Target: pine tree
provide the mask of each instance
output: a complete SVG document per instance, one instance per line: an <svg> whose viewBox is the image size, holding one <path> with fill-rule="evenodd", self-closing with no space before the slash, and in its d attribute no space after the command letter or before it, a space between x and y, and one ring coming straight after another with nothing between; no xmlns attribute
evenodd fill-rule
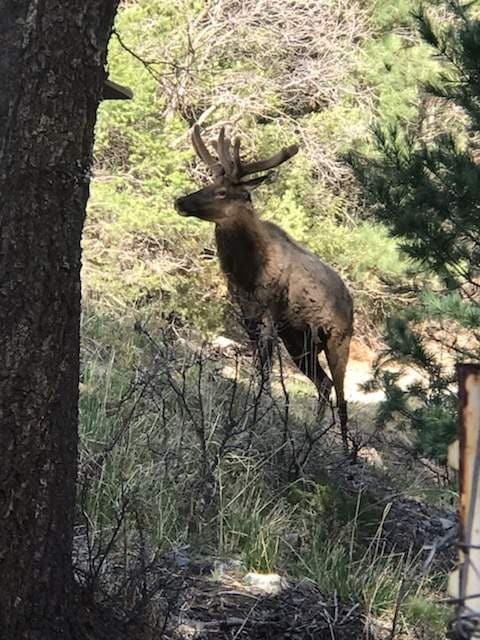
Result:
<svg viewBox="0 0 480 640"><path fill-rule="evenodd" d="M49 640L100 637L96 617L116 637L109 619L105 623L75 583L72 559L77 468L80 319L81 238L87 200L96 113L104 83L107 45L119 0L61 2L50 0L39 3L28 0L0 0L0 75L3 84L0 93L0 529L0 638L7 640Z"/></svg>
<svg viewBox="0 0 480 640"><path fill-rule="evenodd" d="M422 88L424 110L420 109L415 122L400 122L386 130L379 125L375 133L377 151L374 157L352 156L351 161L357 175L372 202L374 215L388 227L412 262L410 288L401 298L409 302L398 305L398 312L387 321L385 336L387 350L377 363L375 377L370 386L385 389L386 397L377 417L382 424L394 415L401 417L401 423L414 427L419 451L437 458L445 457L447 444L455 438L457 398L453 362L480 359L480 82L480 21L475 3L463 4L454 0L443 2L440 9L445 12L441 19L434 20L423 8L416 16L420 38L430 46L440 67L435 82ZM389 359L417 368L422 374L423 381L403 390L399 386L399 374L384 370Z"/></svg>

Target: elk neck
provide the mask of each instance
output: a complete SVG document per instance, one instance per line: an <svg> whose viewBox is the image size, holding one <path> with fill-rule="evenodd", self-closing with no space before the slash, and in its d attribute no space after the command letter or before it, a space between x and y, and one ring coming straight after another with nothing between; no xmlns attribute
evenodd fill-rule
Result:
<svg viewBox="0 0 480 640"><path fill-rule="evenodd" d="M247 205L238 205L238 209L234 215L216 225L215 236L221 268L231 282L247 291L253 291L257 282L260 273L267 263L267 239L262 223L251 206Z"/></svg>

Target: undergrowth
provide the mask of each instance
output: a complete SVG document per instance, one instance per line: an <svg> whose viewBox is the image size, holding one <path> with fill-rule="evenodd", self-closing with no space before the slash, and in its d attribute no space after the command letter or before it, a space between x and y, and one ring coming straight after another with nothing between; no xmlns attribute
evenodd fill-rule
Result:
<svg viewBox="0 0 480 640"><path fill-rule="evenodd" d="M138 545L139 534L151 557L160 557L180 549L186 558L211 557L239 560L245 571L282 572L311 580L324 592L360 605L372 618L391 622L394 611L400 607L399 624L405 632L423 624L426 639L438 637L447 620L447 611L435 601L443 586L423 572L414 552L400 553L385 547L382 527L389 508L370 502L367 494L347 495L325 474L325 462L341 455L335 435L336 425L328 419L317 425L307 399L277 384L271 394L264 391L248 367L236 357L225 358L186 334L178 338L170 326L153 336L138 324L136 332L130 331L130 362L123 360L121 349L102 349L93 324L86 316L80 410L81 424L81 463L77 545L103 557L98 549L109 547L134 564L134 553L127 550ZM108 573L109 557L99 573Z"/></svg>

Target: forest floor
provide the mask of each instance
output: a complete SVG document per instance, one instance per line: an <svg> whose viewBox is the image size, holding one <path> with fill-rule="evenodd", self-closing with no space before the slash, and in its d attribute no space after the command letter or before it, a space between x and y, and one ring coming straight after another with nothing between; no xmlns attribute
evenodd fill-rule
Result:
<svg viewBox="0 0 480 640"><path fill-rule="evenodd" d="M152 636L175 640L313 640L382 639L434 640L442 634L451 610L440 602L444 597L446 577L454 565L457 524L452 489L444 469L413 454L412 441L392 423L380 430L374 427L375 410L383 395L361 390L369 379L376 352L358 340L353 342L346 383L351 432L359 451L355 465L343 454L333 407L320 425L315 420L316 394L310 382L287 361L274 366L271 394L259 397L251 366L251 354L241 345L222 337L205 344L187 335L168 336L153 340L153 359L137 370L134 381L115 398L114 372L95 342L84 344L101 363L86 369L82 385L82 478L85 482L84 524L78 527L76 541L78 574L88 575L93 570L115 602L122 591L125 602L137 597ZM401 383L414 381L415 372L407 371ZM284 403L291 405L287 422L283 417ZM205 476L203 460L214 473ZM321 435L309 448L310 435ZM306 463L297 468L299 451ZM321 436L324 424L333 426ZM198 442L205 443L205 458Z"/></svg>
<svg viewBox="0 0 480 640"><path fill-rule="evenodd" d="M309 580L296 580L275 574L243 573L237 570L212 566L210 574L191 579L189 587L183 593L181 606L168 625L169 633L176 640L250 639L255 640L279 639L352 640L356 638L381 638L382 623L364 616L358 603L341 603L335 595L327 597Z"/></svg>
<svg viewBox="0 0 480 640"><path fill-rule="evenodd" d="M415 640L431 637L422 624L413 626L396 634L394 614L390 618L377 616L352 599L339 598L338 593L323 594L314 581L304 578L297 579L280 573L259 573L249 570L238 561L204 559L193 562L185 552L180 554L180 566L188 567L188 585L166 627L168 635L175 640L251 639L256 640L315 640L381 640L396 637ZM382 554L410 554L421 566L420 572L449 572L455 563L455 551L452 543L457 531L456 517L451 508L426 503L420 489L435 485L442 471L429 461L408 462L409 469L405 476L405 450L395 451L399 442L411 444L407 438L395 433L378 433L373 427L376 406L384 399L383 391L367 392L362 388L371 378L376 355L374 350L360 341L353 340L346 380L346 396L350 406L350 421L369 433L359 451L358 465L349 468L348 461L340 472L333 460L331 477L348 493L365 491L388 511L383 523L382 531L375 544L382 547ZM314 406L315 396L305 378L287 361L284 366L284 377L296 388L304 391ZM420 379L417 371L405 369L399 382L403 388ZM278 369L274 369L273 388L280 386ZM397 492L396 474L401 474L403 489ZM398 592L399 609L403 597L401 587ZM399 580L408 580L408 568ZM228 376L229 366L222 371ZM236 347L235 343L229 343L228 348Z"/></svg>

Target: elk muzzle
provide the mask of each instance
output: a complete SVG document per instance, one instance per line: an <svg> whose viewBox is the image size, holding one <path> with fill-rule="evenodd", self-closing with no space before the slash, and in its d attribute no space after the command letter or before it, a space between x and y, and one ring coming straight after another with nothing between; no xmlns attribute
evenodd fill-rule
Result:
<svg viewBox="0 0 480 640"><path fill-rule="evenodd" d="M207 221L215 222L224 217L225 209L227 202L227 198L217 199L216 194L216 185L211 185L204 188L179 198L175 199L175 207L178 213L183 216L194 216L200 219Z"/></svg>
<svg viewBox="0 0 480 640"><path fill-rule="evenodd" d="M180 215L185 216L194 215L194 211L195 207L192 203L190 196L184 196L176 199L174 203L175 209Z"/></svg>

